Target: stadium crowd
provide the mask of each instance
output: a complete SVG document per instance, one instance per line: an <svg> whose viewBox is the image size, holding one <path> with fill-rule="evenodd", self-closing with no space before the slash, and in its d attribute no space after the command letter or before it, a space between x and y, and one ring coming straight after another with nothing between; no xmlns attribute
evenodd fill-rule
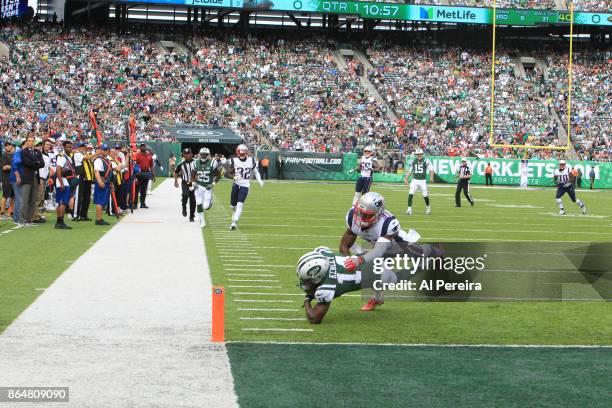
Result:
<svg viewBox="0 0 612 408"><path fill-rule="evenodd" d="M489 146L490 72L491 61L489 52L451 46L419 47L372 42L365 50L375 69L367 73L369 80L378 90L385 102L378 102L362 85L359 77L364 67L349 63L348 69L340 68L332 55L338 44L331 40L306 38L302 35L291 38L190 35L178 39L191 53L171 53L160 46L155 35L134 28L131 33L119 34L107 29L86 30L73 28L63 31L59 25L31 25L26 28L11 26L2 30L2 36L13 48L10 58L0 59L0 80L4 91L0 107L0 134L5 140L22 139L33 132L37 137L86 141L92 134L91 111L105 139L124 139L127 118L135 113L138 140L172 140L164 126L180 123L231 127L253 148L266 144L285 150L342 152L359 151L367 144L375 144L378 149L409 152L415 144L434 154L511 157L517 153L511 149L494 149ZM554 87L563 83L562 72L555 74L555 58L549 59L549 75L538 68L523 75L516 73L509 52L501 51L496 61L497 84L495 141L516 144L559 145L558 122L552 119L551 106L563 117L563 91ZM585 97L576 101L574 142L576 149L600 160L609 160L609 100L605 84L609 84L609 64L601 58L590 66L577 64L576 78L583 77L578 92ZM534 157L545 158L555 156L551 151L534 151ZM393 122L387 113L389 107L399 119Z"/></svg>

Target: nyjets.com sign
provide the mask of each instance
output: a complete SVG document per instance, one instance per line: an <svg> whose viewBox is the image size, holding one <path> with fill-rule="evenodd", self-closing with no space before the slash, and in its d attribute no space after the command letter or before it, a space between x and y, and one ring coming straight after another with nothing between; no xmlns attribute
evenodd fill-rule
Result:
<svg viewBox="0 0 612 408"><path fill-rule="evenodd" d="M308 172L313 171L336 172L341 172L343 169L343 156L339 154L313 153L291 152L280 153L284 163L284 170L294 172Z"/></svg>
<svg viewBox="0 0 612 408"><path fill-rule="evenodd" d="M493 184L516 185L520 184L521 172L521 160L511 159L488 159L468 158L468 164L472 173L471 181L475 184L484 184L486 166L490 163L492 170ZM612 188L612 166L608 163L568 161L568 166L581 171L585 184L588 180L592 168L595 174L595 185L599 188ZM553 160L529 160L526 168L529 185L536 186L552 186L554 170L558 167L558 162ZM459 157L428 157L433 165L435 173L440 179L450 183L455 182L455 177L458 173L461 162Z"/></svg>

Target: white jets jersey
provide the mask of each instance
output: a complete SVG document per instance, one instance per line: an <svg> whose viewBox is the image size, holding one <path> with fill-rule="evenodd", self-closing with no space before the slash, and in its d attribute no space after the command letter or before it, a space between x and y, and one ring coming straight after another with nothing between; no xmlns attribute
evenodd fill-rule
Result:
<svg viewBox="0 0 612 408"><path fill-rule="evenodd" d="M570 171L568 167L567 167L562 170L560 169L556 169L554 173L554 175L557 181L558 186L563 186L568 183L570 182Z"/></svg>
<svg viewBox="0 0 612 408"><path fill-rule="evenodd" d="M351 208L347 214L346 221L347 226L354 234L371 243L376 243L380 237L389 236L396 236L396 239L402 239L399 234L401 230L399 222L391 213L385 210L381 215L376 223L363 231L357 224L354 215L355 209Z"/></svg>
<svg viewBox="0 0 612 408"><path fill-rule="evenodd" d="M373 164L375 160L376 160L374 156L366 157L365 155L361 157L360 166L360 173L361 177L365 177L370 178L372 177L373 168Z"/></svg>
<svg viewBox="0 0 612 408"><path fill-rule="evenodd" d="M234 171L234 183L242 187L250 187L250 179L253 174L257 168L257 162L253 158L249 156L243 160L236 156L230 158L231 164Z"/></svg>

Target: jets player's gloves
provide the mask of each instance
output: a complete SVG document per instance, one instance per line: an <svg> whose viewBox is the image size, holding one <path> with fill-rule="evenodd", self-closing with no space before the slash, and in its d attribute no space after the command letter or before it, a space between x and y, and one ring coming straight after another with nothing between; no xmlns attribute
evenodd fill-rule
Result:
<svg viewBox="0 0 612 408"><path fill-rule="evenodd" d="M315 299L314 295L310 294L306 294L305 298L304 299L305 302L309 302L309 303L313 301Z"/></svg>
<svg viewBox="0 0 612 408"><path fill-rule="evenodd" d="M352 272L360 265L364 263L364 258L361 256L358 256L354 257L347 257L344 262L344 267L348 272Z"/></svg>
<svg viewBox="0 0 612 408"><path fill-rule="evenodd" d="M195 186L193 185L192 184L189 188L189 191L194 191L195 190Z"/></svg>
<svg viewBox="0 0 612 408"><path fill-rule="evenodd" d="M260 187L263 187L264 184L263 181L259 180L258 182L259 182Z"/></svg>

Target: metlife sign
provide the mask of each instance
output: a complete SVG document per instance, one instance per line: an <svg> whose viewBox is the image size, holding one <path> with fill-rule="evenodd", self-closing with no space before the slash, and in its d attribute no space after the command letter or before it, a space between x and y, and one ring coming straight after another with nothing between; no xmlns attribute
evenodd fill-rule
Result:
<svg viewBox="0 0 612 408"><path fill-rule="evenodd" d="M417 7L412 7L408 9L408 20L427 21L446 22L469 23L482 23L487 21L490 17L489 10L484 8L466 8L452 7L432 6L426 7L421 6Z"/></svg>

